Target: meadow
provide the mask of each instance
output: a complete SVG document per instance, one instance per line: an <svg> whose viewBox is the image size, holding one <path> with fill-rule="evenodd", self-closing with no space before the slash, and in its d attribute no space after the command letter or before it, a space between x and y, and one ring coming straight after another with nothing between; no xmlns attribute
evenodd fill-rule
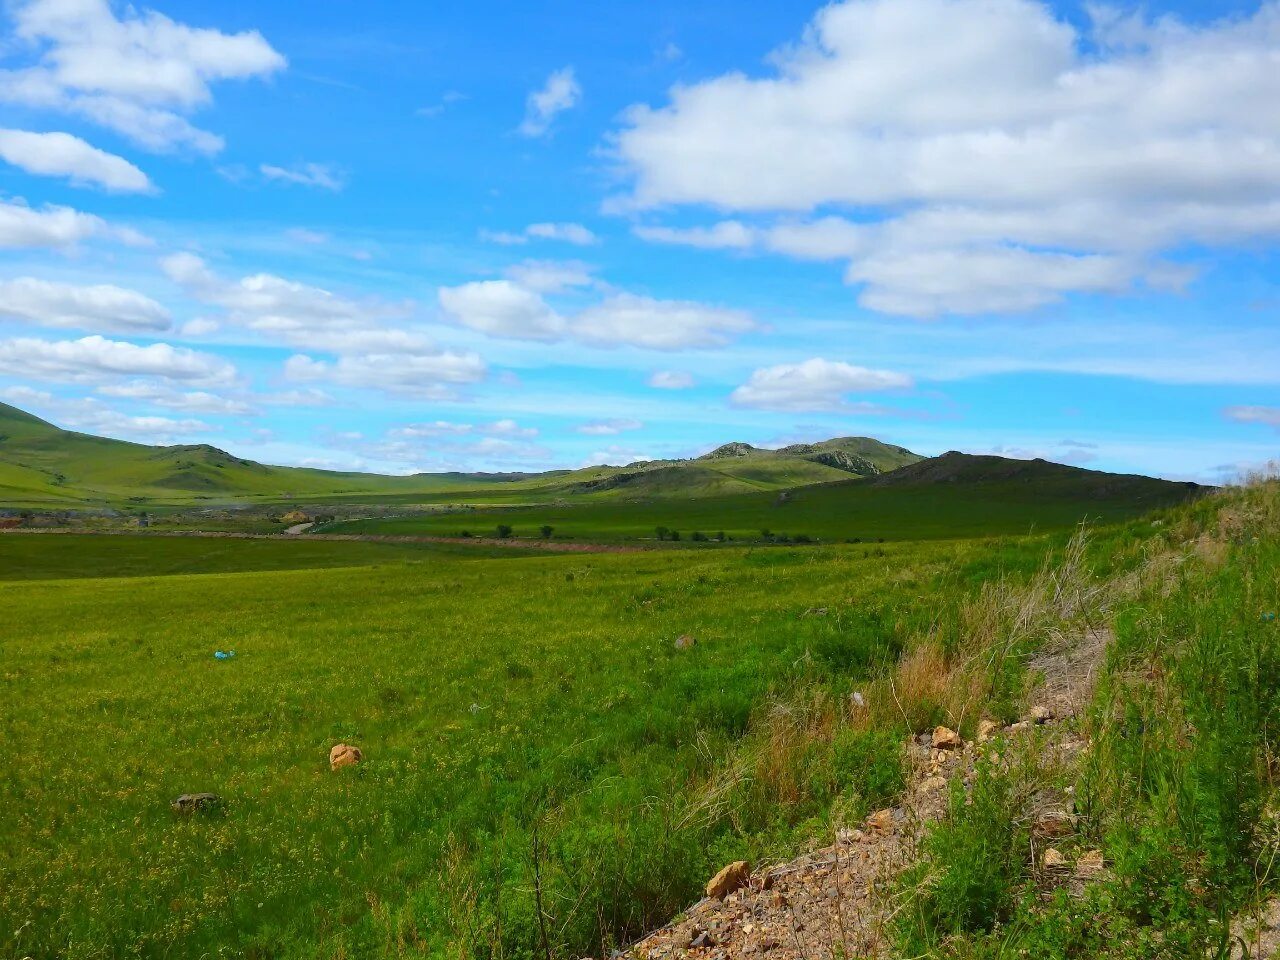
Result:
<svg viewBox="0 0 1280 960"><path fill-rule="evenodd" d="M789 773L785 803L763 781L741 781L723 802L707 803L704 786L739 757L744 735L769 703L793 690L819 687L838 698L896 661L905 641L994 574L1032 569L1048 545L1044 539L810 549L658 551L622 555L499 557L377 544L175 540L120 537L0 536L0 599L7 616L0 647L0 732L21 760L0 774L0 956L139 957L167 956L340 957L449 952L519 957L542 953L533 905L535 865L556 952L601 950L673 915L728 858L781 854L828 829L834 801L856 816L895 782L897 735L848 740L839 773L827 744ZM208 790L226 799L221 813L185 819L168 809L179 793ZM327 749L340 740L360 745L368 759L356 770L330 773ZM882 764L887 786L867 788L860 763ZM680 652L673 641L686 633L698 643Z"/></svg>
<svg viewBox="0 0 1280 960"><path fill-rule="evenodd" d="M509 526L517 537L537 538L543 526L551 526L556 537L604 542L656 540L658 527L679 534L683 543L699 534L715 540L722 532L728 540L752 542L780 538L804 537L816 541L907 541L1024 534L1065 529L1082 522L1114 523L1178 501L1187 495L1175 487L1143 501L1127 497L1107 498L1076 482L1060 490L1011 481L970 485L873 486L861 481L806 486L781 493L774 491L719 497L595 501L585 500L517 506L458 506L455 510L335 522L321 529L336 533L411 534L491 536L499 525Z"/></svg>
<svg viewBox="0 0 1280 960"><path fill-rule="evenodd" d="M904 739L944 721L972 738L978 718L1018 719L1031 683L1026 658L1045 640L1112 623L1116 638L1083 729L1089 745L1076 767L1037 773L1034 749L1015 766L982 768L973 805L960 793L894 896L901 955L939 958L1227 956L1230 915L1276 892L1275 733L1280 712L1280 490L1273 484L1221 495L1089 531L901 542L549 555L457 545L57 535L0 535L0 735L15 759L0 776L0 957L495 957L602 956L680 913L726 861L782 862L888 803L905 787ZM1045 789L1073 787L1078 825L1064 850L1102 849L1108 868L1078 893L1046 893L1028 805ZM186 818L168 807L180 792L214 791L222 807ZM340 740L360 746L366 758L356 769L329 771L327 750Z"/></svg>

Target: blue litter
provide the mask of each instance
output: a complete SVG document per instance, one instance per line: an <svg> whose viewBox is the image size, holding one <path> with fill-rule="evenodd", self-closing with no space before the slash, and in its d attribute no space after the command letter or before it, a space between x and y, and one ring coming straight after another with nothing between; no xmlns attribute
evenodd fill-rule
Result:
<svg viewBox="0 0 1280 960"><path fill-rule="evenodd" d="M217 660L229 660L235 656L235 650L225 651L217 650L214 655Z"/></svg>
<svg viewBox="0 0 1280 960"><path fill-rule="evenodd" d="M1273 612L1267 612L1262 615L1262 621L1274 621L1276 618L1276 614Z"/></svg>

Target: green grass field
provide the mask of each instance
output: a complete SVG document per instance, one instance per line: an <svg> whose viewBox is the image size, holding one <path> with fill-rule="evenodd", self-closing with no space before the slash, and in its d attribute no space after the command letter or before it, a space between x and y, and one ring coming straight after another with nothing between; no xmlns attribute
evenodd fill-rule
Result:
<svg viewBox="0 0 1280 960"><path fill-rule="evenodd" d="M606 542L653 539L658 525L680 533L685 542L696 532L712 537L721 532L733 540L758 541L766 529L775 535L804 536L820 541L871 540L905 541L998 535L1017 535L1068 528L1084 521L1108 524L1183 500L1186 491L1154 482L1144 496L1100 496L1075 484L1058 489L1005 480L969 486L929 485L880 486L854 481L810 486L788 491L690 499L545 504L514 508L488 507L466 508L451 512L339 522L325 526L326 532L384 534L491 535L499 524L511 525L516 536L537 537L542 526L551 525L557 538Z"/></svg>
<svg viewBox="0 0 1280 960"><path fill-rule="evenodd" d="M755 712L779 692L810 684L841 690L894 661L904 638L996 571L1032 567L1045 547L1042 541L896 545L870 549L669 551L622 555L495 557L377 544L178 540L117 537L0 537L0 589L7 625L0 640L0 729L15 761L0 776L0 956L160 956L349 957L431 953L478 936L468 925L485 922L507 956L532 955L531 834L538 823L559 948L583 950L630 935L680 909L724 858L782 851L821 826L833 796L864 805L857 776L807 789L788 807L766 804L746 790L734 811L693 815L701 783L731 759ZM184 820L168 809L177 794L206 789L227 799L223 814ZM340 739L361 745L368 760L356 770L331 774L326 751ZM698 638L695 649L678 653L672 641L685 632ZM211 655L229 647L238 654L224 663Z"/></svg>

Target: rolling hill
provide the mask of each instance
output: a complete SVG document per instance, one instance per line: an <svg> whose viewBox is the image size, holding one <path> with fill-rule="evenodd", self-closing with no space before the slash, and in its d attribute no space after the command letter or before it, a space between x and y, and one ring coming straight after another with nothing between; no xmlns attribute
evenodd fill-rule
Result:
<svg viewBox="0 0 1280 960"><path fill-rule="evenodd" d="M482 502L525 502L584 498L605 500L719 496L784 489L880 474L921 459L909 451L868 438L847 438L768 451L733 442L697 459L638 462L622 467L597 467L532 474L445 473L394 476L263 465L208 445L151 446L65 430L14 407L0 403L0 505L56 508L129 502L163 504L205 502L387 498L404 501L471 500Z"/></svg>

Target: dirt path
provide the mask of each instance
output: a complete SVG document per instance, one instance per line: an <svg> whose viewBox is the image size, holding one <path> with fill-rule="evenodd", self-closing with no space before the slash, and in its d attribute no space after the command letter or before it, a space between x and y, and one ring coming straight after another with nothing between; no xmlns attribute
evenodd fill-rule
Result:
<svg viewBox="0 0 1280 960"><path fill-rule="evenodd" d="M1070 758L1086 746L1071 722L1088 699L1111 634L1095 630L1059 647L1042 652L1029 666L1044 676L1027 719L1008 728L986 731L980 742L948 746L944 731L914 739L907 744L911 768L907 790L899 806L873 813L859 829L842 831L835 843L785 863L756 871L747 885L721 900L708 897L691 907L682 919L646 937L631 948L629 955L640 960L736 960L766 956L772 960L825 960L840 957L889 957L889 925L901 904L894 901L895 881L903 869L915 862L929 825L946 814L949 786L957 777L971 783L977 758L1037 729L1042 730L1048 757ZM1037 866L1054 883L1077 882L1102 868L1100 856L1082 857L1077 865L1040 866L1051 842L1044 839L1036 852ZM1069 798L1043 796L1037 804L1033 831L1070 821Z"/></svg>
<svg viewBox="0 0 1280 960"><path fill-rule="evenodd" d="M107 530L92 528L69 528L22 528L0 529L0 535L71 535L241 539L252 540L280 540L286 534L290 541L363 542L394 543L433 543L525 549L553 553L581 553L590 554L639 552L652 548L638 546L560 541L530 540L473 537L469 538L417 535L324 534L300 533L251 533L230 531L164 530Z"/></svg>

